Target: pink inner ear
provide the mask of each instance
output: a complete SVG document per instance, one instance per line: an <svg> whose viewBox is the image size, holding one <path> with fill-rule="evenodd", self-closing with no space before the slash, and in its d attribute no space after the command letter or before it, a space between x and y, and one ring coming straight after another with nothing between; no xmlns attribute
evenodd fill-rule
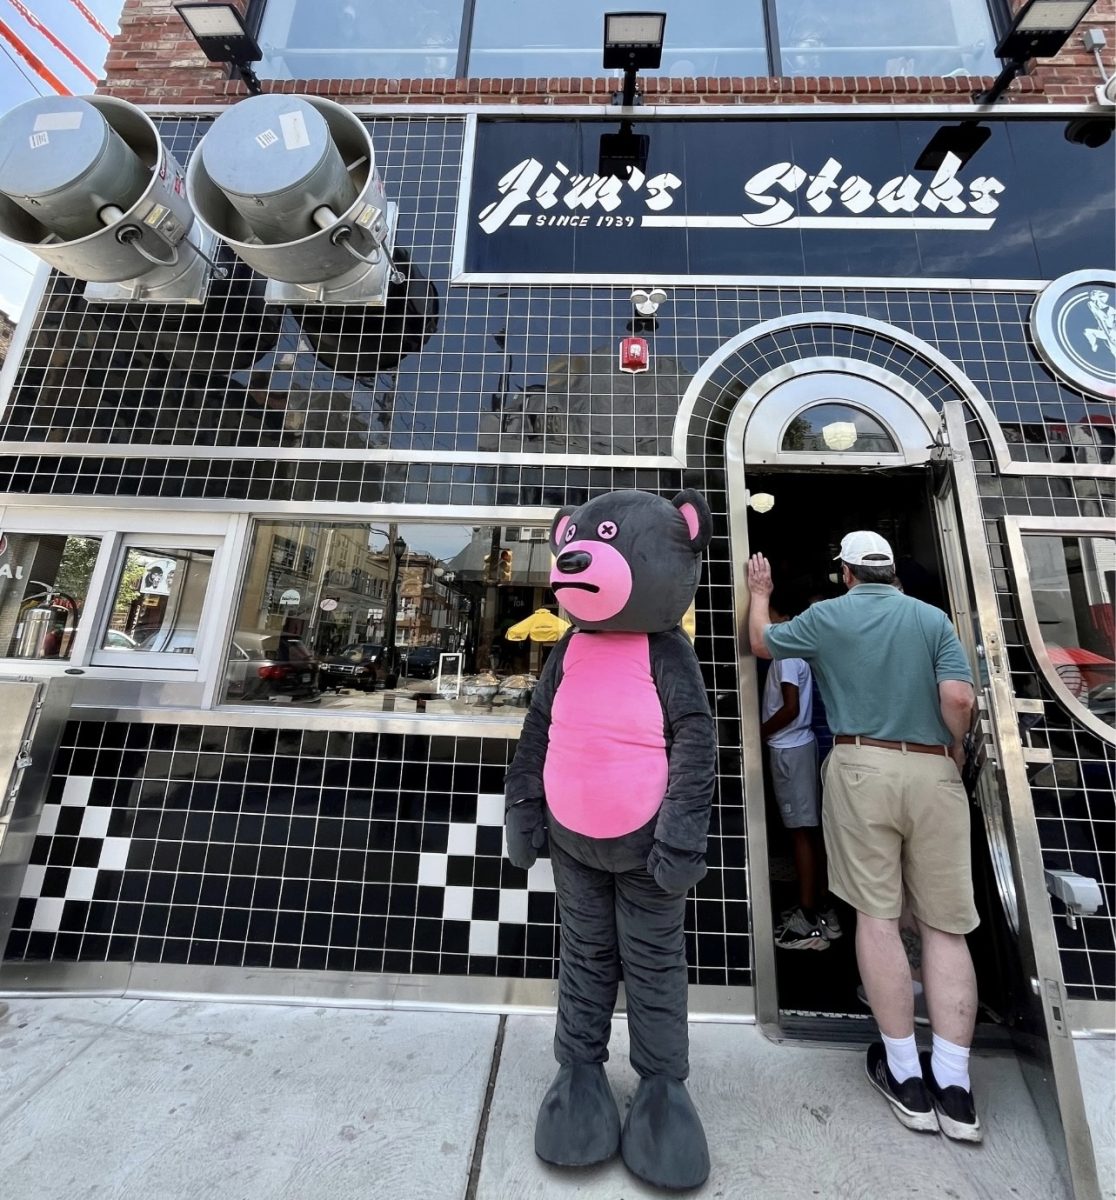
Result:
<svg viewBox="0 0 1116 1200"><path fill-rule="evenodd" d="M679 507L679 511L685 519L691 540L696 539L699 533L700 527L700 518L695 506L689 503L684 503Z"/></svg>
<svg viewBox="0 0 1116 1200"><path fill-rule="evenodd" d="M560 545L562 537L569 523L569 515L562 517L553 533L553 540L556 545Z"/></svg>

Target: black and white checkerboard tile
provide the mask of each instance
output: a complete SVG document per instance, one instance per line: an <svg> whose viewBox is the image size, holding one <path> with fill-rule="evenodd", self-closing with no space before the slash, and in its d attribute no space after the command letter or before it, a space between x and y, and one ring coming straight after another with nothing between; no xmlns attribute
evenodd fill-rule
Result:
<svg viewBox="0 0 1116 1200"><path fill-rule="evenodd" d="M37 833L39 838L50 839L51 855L45 863L32 862L27 869L21 889L21 898L35 900L35 907L30 927L33 932L57 933L62 926L64 907L67 901L88 901L93 899L99 874L103 871L124 871L131 843L131 837L108 836L112 808L106 805L90 805L90 797L94 780L88 776L70 776L65 781L59 802L49 802L44 805ZM55 847L62 853L56 856Z"/></svg>
<svg viewBox="0 0 1116 1200"><path fill-rule="evenodd" d="M476 822L455 822L450 825L447 848L445 853L423 852L420 856L418 882L420 886L434 887L443 889L443 920L469 922L469 954L474 955L497 955L501 927L528 925L529 900L532 893L554 893L554 882L549 858L540 858L523 877L523 886L508 886L506 881L500 890L497 919L479 919L474 916L474 886L449 882L463 875L454 868L464 867L487 848L482 842L494 848L498 843L501 855L506 855L506 842L503 835L505 800L500 792L478 795ZM491 833L495 828L501 831L498 836Z"/></svg>

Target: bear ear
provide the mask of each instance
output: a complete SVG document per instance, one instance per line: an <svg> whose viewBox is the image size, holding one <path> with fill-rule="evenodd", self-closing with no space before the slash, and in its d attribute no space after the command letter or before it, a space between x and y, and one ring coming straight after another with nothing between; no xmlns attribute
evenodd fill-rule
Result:
<svg viewBox="0 0 1116 1200"><path fill-rule="evenodd" d="M567 506L558 510L553 519L549 538L551 551L556 555L559 551L562 537L571 517L576 510L574 506Z"/></svg>
<svg viewBox="0 0 1116 1200"><path fill-rule="evenodd" d="M699 555L710 543L712 532L712 516L708 505L703 495L694 489L685 489L674 497L672 502L686 521L692 548Z"/></svg>

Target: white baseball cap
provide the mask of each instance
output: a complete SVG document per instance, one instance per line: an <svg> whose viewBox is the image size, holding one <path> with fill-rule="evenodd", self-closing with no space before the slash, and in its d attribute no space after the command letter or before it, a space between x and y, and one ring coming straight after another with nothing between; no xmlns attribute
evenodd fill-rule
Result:
<svg viewBox="0 0 1116 1200"><path fill-rule="evenodd" d="M847 533L842 540L839 553L835 559L853 565L882 566L894 566L894 557L890 545L884 538L872 531L860 530Z"/></svg>

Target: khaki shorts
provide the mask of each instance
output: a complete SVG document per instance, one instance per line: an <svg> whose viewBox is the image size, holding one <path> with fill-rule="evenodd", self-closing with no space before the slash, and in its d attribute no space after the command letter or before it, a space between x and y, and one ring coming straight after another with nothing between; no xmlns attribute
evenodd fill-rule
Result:
<svg viewBox="0 0 1116 1200"><path fill-rule="evenodd" d="M970 818L967 797L955 765L950 757L850 744L835 745L823 764L823 825L831 890L860 912L879 919L897 919L902 911L904 887L909 895L912 912L925 924L948 933L965 934L980 924L974 903L970 851Z"/></svg>

